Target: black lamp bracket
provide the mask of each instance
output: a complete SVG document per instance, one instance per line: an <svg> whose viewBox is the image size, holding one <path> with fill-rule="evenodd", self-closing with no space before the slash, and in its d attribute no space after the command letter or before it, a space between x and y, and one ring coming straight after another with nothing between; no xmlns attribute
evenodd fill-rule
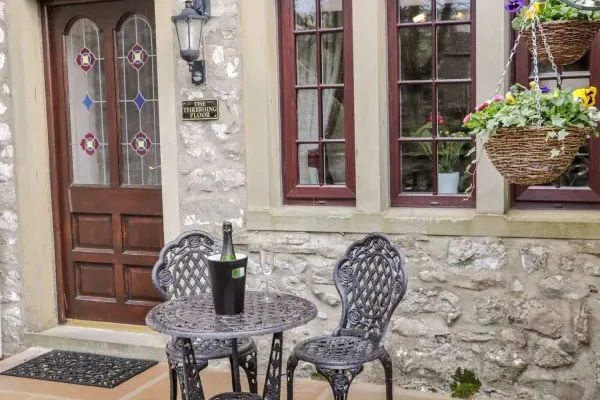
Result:
<svg viewBox="0 0 600 400"><path fill-rule="evenodd" d="M211 19L211 4L210 0L186 0L192 3L192 8L200 15L207 17L207 19Z"/></svg>

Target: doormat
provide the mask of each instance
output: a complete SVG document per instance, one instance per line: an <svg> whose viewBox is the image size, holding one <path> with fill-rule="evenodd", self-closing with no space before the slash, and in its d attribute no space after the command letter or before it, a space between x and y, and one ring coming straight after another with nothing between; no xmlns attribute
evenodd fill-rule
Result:
<svg viewBox="0 0 600 400"><path fill-rule="evenodd" d="M155 361L132 359L76 352L53 350L49 352L25 362L0 374L8 376L58 382L63 383L112 389L159 363Z"/></svg>

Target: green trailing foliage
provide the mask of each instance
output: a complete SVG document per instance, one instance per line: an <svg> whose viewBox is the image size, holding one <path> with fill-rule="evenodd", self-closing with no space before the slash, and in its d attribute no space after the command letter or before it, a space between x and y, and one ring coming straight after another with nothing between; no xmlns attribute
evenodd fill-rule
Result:
<svg viewBox="0 0 600 400"><path fill-rule="evenodd" d="M462 370L459 366L456 371L453 377L452 376L453 381L450 385L451 390L453 398L468 399L472 399L479 391L482 385L481 381L478 379L474 372L467 369Z"/></svg>
<svg viewBox="0 0 600 400"><path fill-rule="evenodd" d="M544 2L538 1L535 5L535 11L541 23L555 21L600 21L600 11L589 11L581 10L571 7L564 3L558 0L547 0ZM525 24L525 29L530 30L532 23L532 16L528 6L524 5L518 12L512 22L512 26L514 30L518 31L523 24Z"/></svg>

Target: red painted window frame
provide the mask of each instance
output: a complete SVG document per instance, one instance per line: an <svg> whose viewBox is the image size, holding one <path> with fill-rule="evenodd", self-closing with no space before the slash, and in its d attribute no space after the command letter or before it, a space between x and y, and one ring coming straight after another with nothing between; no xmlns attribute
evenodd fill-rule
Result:
<svg viewBox="0 0 600 400"><path fill-rule="evenodd" d="M434 33L438 26L461 25L469 23L471 27L471 75L470 79L471 89L471 108L475 108L476 96L476 80L477 76L476 63L476 0L471 0L471 18L469 22L463 21L434 21L425 23L407 24L398 22L398 0L387 0L388 30L389 83L390 149L390 172L391 206L396 207L451 208L471 208L475 207L476 192L468 199L462 196L449 196L439 195L435 192L431 194L407 194L401 192L401 163L400 144L412 141L421 141L401 136L400 117L400 109L401 105L400 94L401 83L399 65L399 31L400 27L416 26L432 26ZM432 115L438 115L438 109L436 88L439 84L436 75L437 68L432 68L432 79L425 81L419 81L419 83L431 82L433 89L433 103ZM437 35L432 34L432 65L437 66ZM437 147L438 137L433 137L433 171L437 170ZM433 13L437 12L436 0L431 0ZM434 188L437 185L437 174L433 173ZM433 118L434 130L437 126L437 120Z"/></svg>
<svg viewBox="0 0 600 400"><path fill-rule="evenodd" d="M538 187L532 187L517 185L511 185L511 191L512 207L518 209L600 209L600 140L592 137L589 147L589 188L563 188L542 186ZM530 80L529 53L525 43L520 43L515 55L514 70L514 81L527 87ZM591 86L600 87L600 34L595 40L591 49L589 74L571 74L566 77L570 78L589 77ZM513 30L513 44L516 37Z"/></svg>
<svg viewBox="0 0 600 400"><path fill-rule="evenodd" d="M352 206L356 204L356 184L354 130L354 91L352 27L352 9L350 0L343 0L343 28L320 28L320 1L316 0L317 8L317 29L295 31L294 0L280 0L278 12L279 16L279 55L281 83L281 113L282 169L283 203L287 205L333 205ZM324 186L322 180L323 173L320 174L320 185L298 185L297 99L297 89L295 37L299 33L312 33L317 35L317 60L318 82L321 82L321 34L343 31L344 75L344 96L345 164L346 182L345 186ZM319 90L319 103L321 103L321 90L332 86L319 83L315 85L301 85L302 88L313 88ZM323 127L321 106L319 106L318 113L320 144L323 139ZM319 164L323 165L323 151L319 151Z"/></svg>

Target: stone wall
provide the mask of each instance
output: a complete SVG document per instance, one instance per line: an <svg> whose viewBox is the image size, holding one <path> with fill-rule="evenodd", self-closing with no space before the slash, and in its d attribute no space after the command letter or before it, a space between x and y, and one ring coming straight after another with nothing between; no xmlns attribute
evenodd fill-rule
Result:
<svg viewBox="0 0 600 400"><path fill-rule="evenodd" d="M480 238L399 237L392 238L406 253L410 279L408 292L391 321L386 345L393 358L396 384L407 388L447 390L450 377L458 366L474 370L484 383L484 389L502 399L589 400L600 398L600 256L600 242L592 242ZM339 322L341 306L332 278L333 266L349 244L361 236L333 234L282 233L248 233L250 258L251 287L257 288L260 278L257 260L260 247L275 252L276 270L271 279L273 289L311 299L319 308L318 318L306 327L298 329L286 337L286 349L306 337L331 332ZM379 365L370 365L361 379L381 383L383 375Z"/></svg>
<svg viewBox="0 0 600 400"><path fill-rule="evenodd" d="M3 353L12 354L19 350L22 339L21 306L21 283L19 259L19 247L18 242L19 228L17 212L16 185L14 166L14 141L10 125L11 105L9 75L7 58L8 54L5 34L4 1L0 0L0 280L2 339Z"/></svg>

